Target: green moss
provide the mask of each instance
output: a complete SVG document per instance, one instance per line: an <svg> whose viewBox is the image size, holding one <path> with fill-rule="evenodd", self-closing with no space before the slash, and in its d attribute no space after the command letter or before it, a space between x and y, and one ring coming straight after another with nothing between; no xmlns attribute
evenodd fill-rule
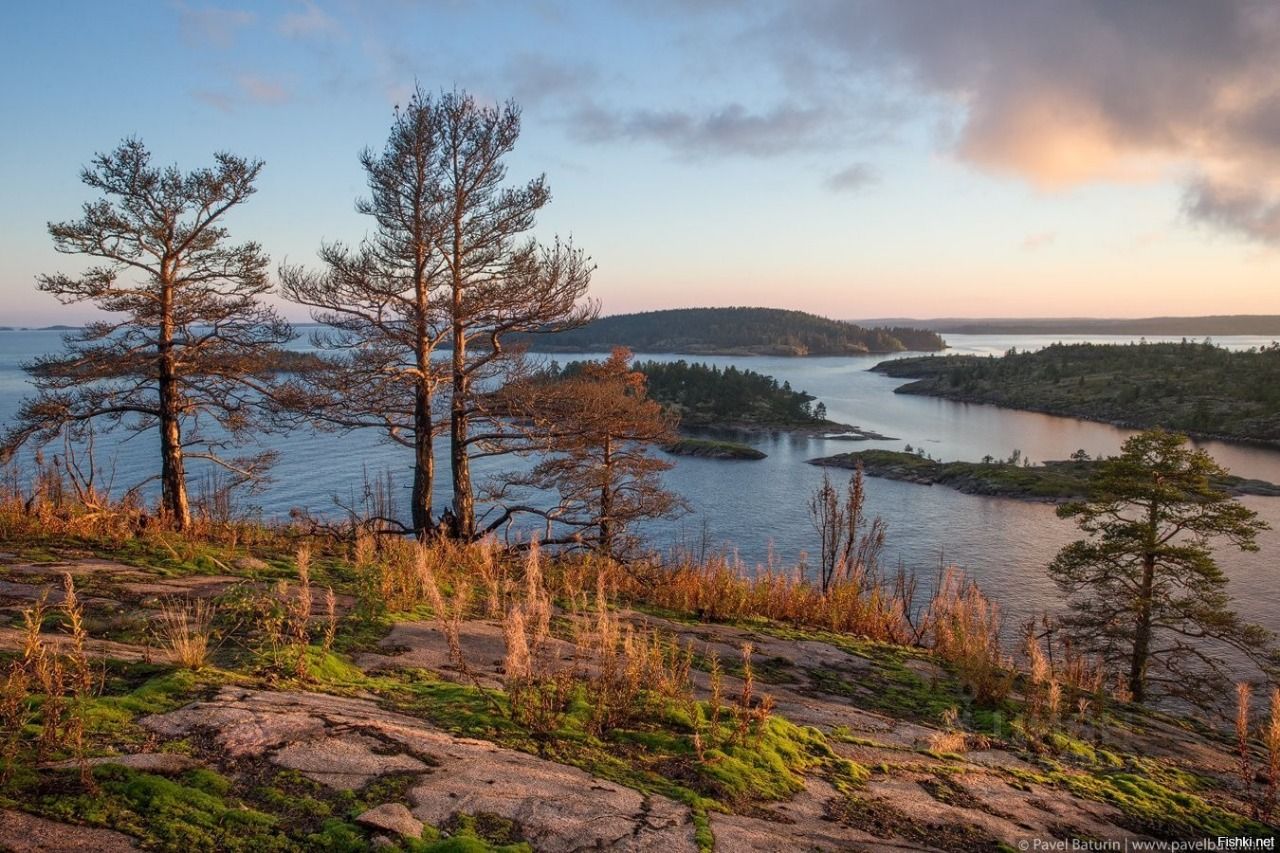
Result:
<svg viewBox="0 0 1280 853"><path fill-rule="evenodd" d="M321 851L321 853L363 853L370 848L362 830L350 823L336 818L324 821L320 829L306 836L304 849L310 851Z"/></svg>
<svg viewBox="0 0 1280 853"><path fill-rule="evenodd" d="M694 808L692 814L695 831L694 839L697 846L702 853L708 853L714 849L715 843L709 817L704 809Z"/></svg>
<svg viewBox="0 0 1280 853"><path fill-rule="evenodd" d="M1273 837L1275 832L1261 824L1213 805L1193 792L1205 784L1201 778L1150 759L1130 758L1120 770L1099 765L1090 771L1066 768L1052 760L1040 759L1041 771L1007 770L1011 778L1029 783L1065 789L1080 797L1114 805L1122 811L1130 828L1162 839L1173 840L1195 837L1226 836Z"/></svg>
<svg viewBox="0 0 1280 853"><path fill-rule="evenodd" d="M1115 772L1097 775L1068 774L1061 780L1067 788L1078 795L1114 804L1128 815L1141 830L1163 838L1172 839L1201 836L1268 836L1274 834L1260 824L1211 805L1196 795L1173 789L1145 776L1126 772Z"/></svg>
<svg viewBox="0 0 1280 853"><path fill-rule="evenodd" d="M279 829L277 818L225 798L231 783L209 771L194 771L176 780L133 771L117 765L104 765L94 769L94 779L100 789L95 793L56 793L45 790L28 792L28 805L38 812L59 819L113 828L134 835L148 844L165 848L198 851L268 851L297 849Z"/></svg>

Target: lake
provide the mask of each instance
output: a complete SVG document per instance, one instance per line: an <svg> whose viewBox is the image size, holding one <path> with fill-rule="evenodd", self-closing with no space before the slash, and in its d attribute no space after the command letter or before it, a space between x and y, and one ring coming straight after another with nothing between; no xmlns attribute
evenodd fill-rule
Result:
<svg viewBox="0 0 1280 853"><path fill-rule="evenodd" d="M1064 458L1079 448L1095 455L1114 454L1131 431L1079 420L892 393L903 382L867 370L887 356L813 358L684 356L687 360L736 365L774 376L825 401L830 418L892 436L892 440L856 443L778 435L754 437L748 442L769 454L765 460L744 462L680 457L665 477L668 486L688 499L693 511L682 519L650 525L645 531L652 545L663 550L677 544L733 551L749 566L772 560L791 565L815 545L805 503L823 474L804 460L862 448L902 449L909 444L943 460L977 460L988 454L1005 458L1016 448L1034 462ZM931 578L942 564L956 564L1000 602L1010 621L1059 605L1059 595L1043 570L1059 547L1077 537L1072 523L1058 519L1050 505L960 494L948 488L868 478L867 511L889 522L884 558ZM282 452L270 485L252 499L266 518L282 518L295 507L322 514L335 512L334 496L350 501L366 476L387 472L401 492L410 482L408 453L369 432L341 435L301 432L265 441ZM1241 615L1280 632L1276 570L1280 549L1280 498L1250 497L1243 499L1275 528L1261 535L1261 552L1220 554ZM43 331L0 332L0 424L7 423L29 388L19 364L31 356L59 349L59 333ZM985 354L1038 348L1060 340L1125 343L1130 337L1104 336L946 335L952 352ZM1280 451L1205 441L1202 446L1237 475L1280 482ZM140 471L152 472L155 439L145 435L113 446L100 441L99 467L115 469L117 485L128 486ZM441 446L436 507L448 505L447 451ZM1239 349L1270 343L1266 338L1229 337L1214 339L1217 344ZM488 459L476 474L495 474L502 466ZM682 356L642 356L665 361Z"/></svg>

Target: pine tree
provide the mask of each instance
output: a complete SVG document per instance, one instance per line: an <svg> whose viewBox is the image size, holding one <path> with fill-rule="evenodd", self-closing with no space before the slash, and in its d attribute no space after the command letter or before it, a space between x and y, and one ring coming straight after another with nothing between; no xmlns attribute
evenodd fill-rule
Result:
<svg viewBox="0 0 1280 853"><path fill-rule="evenodd" d="M1215 647L1230 646L1268 670L1278 663L1269 631L1243 622L1231 609L1226 578L1210 550L1215 543L1255 552L1257 533L1268 528L1255 514L1213 483L1228 474L1206 452L1190 447L1185 436L1154 429L1127 439L1120 455L1099 464L1090 482L1090 499L1060 506L1059 516L1073 519L1089 538L1064 546L1049 567L1049 573L1069 599L1071 613L1064 622L1084 648L1100 655L1110 667L1123 673L1135 702L1149 700L1153 690L1201 703L1230 681Z"/></svg>
<svg viewBox="0 0 1280 853"><path fill-rule="evenodd" d="M103 196L84 205L82 219L48 226L58 252L85 256L98 262L78 277L56 274L39 277L39 288L66 303L90 303L108 315L65 337L63 353L36 358L25 365L38 394L25 402L0 447L0 457L10 455L27 440L48 441L61 435L83 440L98 426L158 434L161 508L168 521L181 531L192 523L185 461L198 458L232 473L234 483L258 479L273 456L267 452L233 459L221 450L254 439L269 382L279 364L278 346L293 338L292 328L259 298L269 292L268 259L257 243L231 244L221 219L253 194L262 163L225 153L216 154L214 166L183 173L177 166L156 167L141 140L128 139L110 153L98 155L82 173L82 181Z"/></svg>

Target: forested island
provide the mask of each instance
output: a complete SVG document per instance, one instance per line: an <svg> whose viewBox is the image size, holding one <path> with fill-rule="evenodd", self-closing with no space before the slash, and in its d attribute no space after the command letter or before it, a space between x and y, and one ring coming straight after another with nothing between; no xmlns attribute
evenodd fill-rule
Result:
<svg viewBox="0 0 1280 853"><path fill-rule="evenodd" d="M779 383L774 377L731 365L723 367L683 361L661 362L636 361L631 368L645 376L646 397L656 402L677 419L682 432L751 433L765 431L850 431L854 428L827 419L825 405L806 392L794 390L788 382ZM665 445L664 450L675 455L730 459L760 459L767 455L751 447L719 436L714 439L685 437ZM553 363L547 370L555 378L566 379L579 375L590 363L574 361L561 367Z"/></svg>
<svg viewBox="0 0 1280 853"><path fill-rule="evenodd" d="M866 475L927 485L943 485L967 494L1006 497L1024 500L1057 502L1085 498L1090 492L1090 481L1105 460L1091 458L1082 451L1067 460L1048 461L1036 465L1026 464L1017 453L1012 458L1001 460L989 457L979 462L954 461L943 462L910 452L881 450L866 450L809 460L810 464L849 469L861 466ZM1228 476L1214 480L1213 485L1230 494L1280 496L1280 486L1264 481Z"/></svg>
<svg viewBox="0 0 1280 853"><path fill-rule="evenodd" d="M1196 436L1269 444L1280 444L1280 346L1273 344L1258 350L1232 351L1211 344L1185 341L1178 343L1142 343L1121 345L1056 344L1034 352L1009 351L1004 357L958 356L909 358L883 362L872 369L890 376L915 379L895 391L1081 418L1137 428L1162 427Z"/></svg>
<svg viewBox="0 0 1280 853"><path fill-rule="evenodd" d="M852 355L908 351L941 351L947 344L936 332L905 327L868 328L799 311L752 307L674 309L600 317L580 328L563 331L551 336L532 335L526 338L533 348L549 352L583 352L606 351L622 345L636 352L660 352L698 354L810 356Z"/></svg>
<svg viewBox="0 0 1280 853"><path fill-rule="evenodd" d="M1280 315L1210 315L1206 316L1127 318L956 318L867 320L862 322L880 324L906 324L944 334L1023 335L1077 335L1086 334L1109 335L1217 336L1230 335L1280 335Z"/></svg>
<svg viewBox="0 0 1280 853"><path fill-rule="evenodd" d="M647 377L648 396L679 414L682 427L690 428L834 428L842 426L826 419L826 407L811 394L793 389L788 382L779 383L774 377L731 365L723 367L681 360L674 362L643 361L634 366Z"/></svg>

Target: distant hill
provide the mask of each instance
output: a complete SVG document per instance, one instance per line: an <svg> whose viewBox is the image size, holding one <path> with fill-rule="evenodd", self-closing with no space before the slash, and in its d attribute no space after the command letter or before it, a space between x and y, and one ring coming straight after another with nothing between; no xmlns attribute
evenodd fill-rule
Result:
<svg viewBox="0 0 1280 853"><path fill-rule="evenodd" d="M1238 335L1263 336L1280 335L1280 315L1208 315L1185 317L1106 318L956 318L863 320L858 322L883 324L887 323L904 324L941 333L962 334L1092 334L1188 336L1192 337Z"/></svg>
<svg viewBox="0 0 1280 853"><path fill-rule="evenodd" d="M637 352L662 353L810 356L900 352L904 350L937 351L945 348L945 341L935 332L906 327L868 328L803 312L768 308L735 307L675 309L603 317L582 328L544 337L534 336L530 343L538 350L550 352L587 352L608 350L616 346L625 346Z"/></svg>

